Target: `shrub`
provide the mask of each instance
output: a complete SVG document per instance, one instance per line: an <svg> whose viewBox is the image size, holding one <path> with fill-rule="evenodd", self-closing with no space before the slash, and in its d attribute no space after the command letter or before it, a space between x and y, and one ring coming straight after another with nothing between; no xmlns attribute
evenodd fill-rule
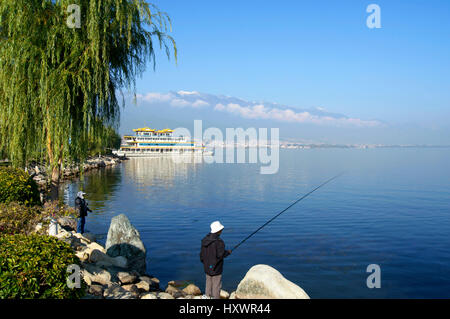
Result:
<svg viewBox="0 0 450 319"><path fill-rule="evenodd" d="M43 216L64 217L77 217L77 213L75 209L75 208L66 205L55 200L56 201L51 201L47 202L43 205L43 209L41 211Z"/></svg>
<svg viewBox="0 0 450 319"><path fill-rule="evenodd" d="M35 229L35 225L40 221L42 217L38 206L30 207L19 203L13 202L8 204L0 203L0 234L29 234Z"/></svg>
<svg viewBox="0 0 450 319"><path fill-rule="evenodd" d="M20 203L12 202L8 204L0 203L0 234L29 234L34 232L37 224L41 223L43 227L41 232L45 232L46 228L50 223L50 217L57 219L60 217L69 217L76 218L76 213L75 209L58 203L56 200L51 202L47 202L43 207L39 206L34 206L30 207Z"/></svg>
<svg viewBox="0 0 450 319"><path fill-rule="evenodd" d="M66 281L68 276L67 267L72 264L79 265L79 261L74 254L70 245L53 237L40 235L0 235L0 298L49 298L53 299L74 298L81 298L85 293L85 285L81 279L82 288L68 288Z"/></svg>
<svg viewBox="0 0 450 319"><path fill-rule="evenodd" d="M9 167L2 167L0 170L0 203L9 203L14 201L22 203L29 206L34 205L40 204L40 196L37 184L26 172L20 169L13 168Z"/></svg>

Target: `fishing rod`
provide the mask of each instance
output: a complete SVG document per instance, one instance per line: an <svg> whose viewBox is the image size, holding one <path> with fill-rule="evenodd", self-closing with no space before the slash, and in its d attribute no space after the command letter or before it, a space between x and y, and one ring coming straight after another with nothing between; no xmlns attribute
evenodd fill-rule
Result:
<svg viewBox="0 0 450 319"><path fill-rule="evenodd" d="M309 192L304 195L272 218L264 224L261 226L255 231L248 236L234 247L231 251L233 251L237 248L243 243L267 225L289 209L296 204L314 192L327 184L335 179L336 179L341 176L345 172L341 172L341 173L331 178L318 186Z"/></svg>

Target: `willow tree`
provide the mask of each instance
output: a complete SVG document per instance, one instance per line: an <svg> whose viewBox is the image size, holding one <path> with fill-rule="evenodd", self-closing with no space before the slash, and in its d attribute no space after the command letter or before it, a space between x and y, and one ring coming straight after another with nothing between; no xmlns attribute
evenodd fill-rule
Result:
<svg viewBox="0 0 450 319"><path fill-rule="evenodd" d="M135 79L140 76L149 62L155 67L155 49L162 49L169 58L177 54L175 42L167 33L172 31L170 17L153 5L141 0L0 0L0 148L7 154L15 166L25 166L30 159L45 160L51 172L52 190L56 191L64 161L81 161L86 158L89 138L93 136L102 136L101 131L109 127L118 127L120 105L124 105L124 98L117 98L122 88L135 93Z"/></svg>

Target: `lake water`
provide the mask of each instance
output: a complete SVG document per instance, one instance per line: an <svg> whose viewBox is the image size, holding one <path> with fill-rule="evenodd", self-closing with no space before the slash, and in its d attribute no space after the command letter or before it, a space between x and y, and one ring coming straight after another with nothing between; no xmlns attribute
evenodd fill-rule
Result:
<svg viewBox="0 0 450 319"><path fill-rule="evenodd" d="M409 148L405 149L338 149L280 150L280 171L273 175L259 175L260 164L178 164L167 158L132 159L112 168L107 168L86 174L84 181L73 181L64 185L62 195L68 204L73 205L74 196L83 183L92 212L87 218L87 231L99 234L100 242L104 244L111 218L121 213L125 214L139 231L147 250L147 271L161 280L162 286L171 280L190 280L204 290L204 274L199 258L200 241L209 231L210 222L220 220L225 227L222 237L229 249L295 200L327 179L344 170L346 174L322 188L286 212L238 248L225 262L222 287L230 292L235 289L250 267L257 264L267 264L275 268L288 279L299 285L313 298L450 298L450 149ZM381 268L381 288L369 289L366 284L368 264L378 264Z"/></svg>

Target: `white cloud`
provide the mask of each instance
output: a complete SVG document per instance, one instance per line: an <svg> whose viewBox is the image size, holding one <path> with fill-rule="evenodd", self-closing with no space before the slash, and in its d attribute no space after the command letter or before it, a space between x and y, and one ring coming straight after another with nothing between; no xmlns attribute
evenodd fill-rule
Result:
<svg viewBox="0 0 450 319"><path fill-rule="evenodd" d="M195 91L185 91L181 90L177 92L180 95L199 95L199 92Z"/></svg>
<svg viewBox="0 0 450 319"><path fill-rule="evenodd" d="M344 117L338 118L327 116L314 115L306 111L300 112L296 112L291 109L270 108L266 107L262 104L259 104L251 106L244 106L234 103L230 103L226 105L220 103L215 105L215 110L228 112L245 118L254 119L262 119L277 120L286 122L309 123L321 125L347 126L370 127L381 125L378 121L365 121L360 119L348 118Z"/></svg>
<svg viewBox="0 0 450 319"><path fill-rule="evenodd" d="M183 99L175 98L171 100L170 104L171 106L180 107L184 107L191 106L191 103Z"/></svg>
<svg viewBox="0 0 450 319"><path fill-rule="evenodd" d="M289 108L284 108L275 103L248 102L243 100L230 97L219 96L203 94L195 91L177 91L179 92L159 93L148 93L144 95L138 93L137 97L138 101L146 102L150 104L157 103L166 103L173 107L182 107L203 108L214 105L214 111L225 112L249 119L260 119L299 123L308 123L320 125L341 126L372 127L382 125L377 121L370 121L354 118L349 118L342 115L338 115L329 113L322 107L316 107L315 110L297 110Z"/></svg>
<svg viewBox="0 0 450 319"><path fill-rule="evenodd" d="M192 107L205 107L210 105L210 104L204 101L205 100L197 99L193 104L192 102Z"/></svg>
<svg viewBox="0 0 450 319"><path fill-rule="evenodd" d="M144 95L141 94L137 94L136 97L139 100L148 102L152 103L157 102L166 102L171 100L173 96L171 93L164 94L158 93L148 93Z"/></svg>

